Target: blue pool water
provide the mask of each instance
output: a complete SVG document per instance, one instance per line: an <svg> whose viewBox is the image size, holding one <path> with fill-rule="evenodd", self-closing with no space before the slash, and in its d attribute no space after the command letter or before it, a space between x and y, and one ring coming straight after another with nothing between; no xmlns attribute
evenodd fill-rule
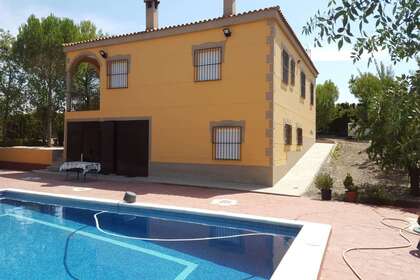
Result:
<svg viewBox="0 0 420 280"><path fill-rule="evenodd" d="M103 280L114 279L156 279L160 280L169 279L183 280L188 279L244 279L269 279L299 231L298 227L291 227L248 221L173 212L165 210L148 209L64 200L56 198L46 198L7 192L0 195L0 279L99 279ZM263 235L250 235L220 239L212 238L255 233L267 233ZM94 215L102 211L107 211L97 216L101 231L96 227ZM193 239L193 241L180 241L170 242L169 239ZM145 241L140 238L161 239L165 241Z"/></svg>

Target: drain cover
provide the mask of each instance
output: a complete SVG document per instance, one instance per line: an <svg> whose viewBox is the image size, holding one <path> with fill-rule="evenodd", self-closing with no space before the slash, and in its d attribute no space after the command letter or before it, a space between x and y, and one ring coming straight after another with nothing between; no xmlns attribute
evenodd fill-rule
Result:
<svg viewBox="0 0 420 280"><path fill-rule="evenodd" d="M231 206L239 204L237 200L229 199L215 199L211 201L211 204L215 205L224 206Z"/></svg>
<svg viewBox="0 0 420 280"><path fill-rule="evenodd" d="M91 188L77 187L76 187L72 189L74 190L72 191L79 192L87 191L91 190Z"/></svg>

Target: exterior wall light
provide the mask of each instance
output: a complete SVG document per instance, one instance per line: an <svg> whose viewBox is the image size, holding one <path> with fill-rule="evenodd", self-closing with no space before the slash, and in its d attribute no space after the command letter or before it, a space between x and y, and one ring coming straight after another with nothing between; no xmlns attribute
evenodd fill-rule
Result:
<svg viewBox="0 0 420 280"><path fill-rule="evenodd" d="M232 33L230 29L229 28L225 28L224 27L223 32L226 38L227 37L231 37Z"/></svg>
<svg viewBox="0 0 420 280"><path fill-rule="evenodd" d="M105 60L108 56L108 55L104 50L100 50L99 53Z"/></svg>

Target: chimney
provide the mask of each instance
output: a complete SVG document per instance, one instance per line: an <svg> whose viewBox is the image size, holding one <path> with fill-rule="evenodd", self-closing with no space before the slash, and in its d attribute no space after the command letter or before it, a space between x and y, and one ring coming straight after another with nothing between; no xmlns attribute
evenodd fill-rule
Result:
<svg viewBox="0 0 420 280"><path fill-rule="evenodd" d="M158 28L158 8L160 1L158 0L144 0L144 1L146 5L146 30L153 30Z"/></svg>
<svg viewBox="0 0 420 280"><path fill-rule="evenodd" d="M225 17L235 15L236 13L236 0L224 0L224 14L223 14Z"/></svg>

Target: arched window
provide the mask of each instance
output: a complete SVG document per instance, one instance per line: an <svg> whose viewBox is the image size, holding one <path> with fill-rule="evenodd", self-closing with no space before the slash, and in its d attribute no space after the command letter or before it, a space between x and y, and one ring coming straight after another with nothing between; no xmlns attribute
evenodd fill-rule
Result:
<svg viewBox="0 0 420 280"><path fill-rule="evenodd" d="M78 57L74 60L69 70L68 90L67 107L68 111L81 111L100 110L100 64L94 55L86 55Z"/></svg>

